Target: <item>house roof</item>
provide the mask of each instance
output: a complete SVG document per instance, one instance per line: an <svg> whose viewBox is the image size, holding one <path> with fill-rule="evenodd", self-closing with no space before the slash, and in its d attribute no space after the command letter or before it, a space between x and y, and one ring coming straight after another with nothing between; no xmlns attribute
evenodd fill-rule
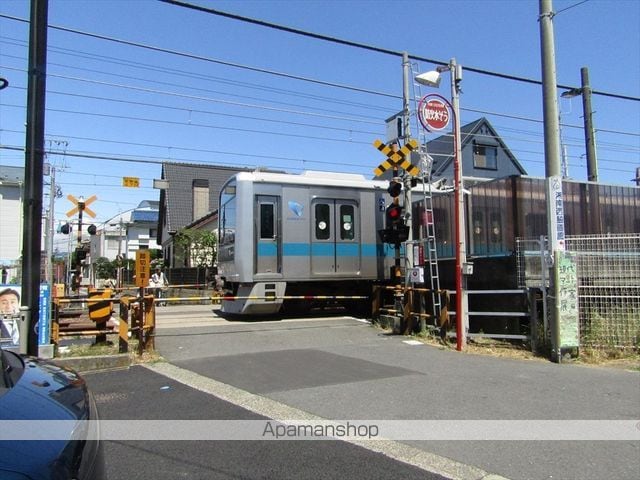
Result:
<svg viewBox="0 0 640 480"><path fill-rule="evenodd" d="M6 182L12 184L18 184L24 182L24 175L25 169L22 167L10 166L0 165L0 182Z"/></svg>
<svg viewBox="0 0 640 480"><path fill-rule="evenodd" d="M131 215L131 222L157 222L158 220L159 214L158 210L134 210Z"/></svg>
<svg viewBox="0 0 640 480"><path fill-rule="evenodd" d="M460 127L461 137L462 149L470 142L481 137L483 143L490 145L500 146L521 174L526 174L526 170L522 166L506 145L486 118L483 117L475 121ZM429 155L433 157L433 176L438 177L446 170L453 161L453 135L449 133L436 138L427 143L427 151ZM491 133L491 135L484 135L479 133L482 127L486 127Z"/></svg>
<svg viewBox="0 0 640 480"><path fill-rule="evenodd" d="M223 184L234 174L241 171L249 171L253 169L208 165L165 162L162 168L162 179L168 180L168 188L162 190L160 197L160 224L161 226L165 215L168 232L175 232L189 224L193 221L193 180L207 180L209 188L209 211L218 210L218 194Z"/></svg>

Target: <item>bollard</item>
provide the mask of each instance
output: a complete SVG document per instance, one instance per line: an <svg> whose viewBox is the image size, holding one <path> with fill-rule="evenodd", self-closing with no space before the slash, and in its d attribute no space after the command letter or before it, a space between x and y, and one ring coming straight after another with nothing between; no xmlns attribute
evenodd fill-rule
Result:
<svg viewBox="0 0 640 480"><path fill-rule="evenodd" d="M20 306L20 310L18 323L19 341L19 354L27 354L28 350L28 329L30 313L30 308L27 306Z"/></svg>

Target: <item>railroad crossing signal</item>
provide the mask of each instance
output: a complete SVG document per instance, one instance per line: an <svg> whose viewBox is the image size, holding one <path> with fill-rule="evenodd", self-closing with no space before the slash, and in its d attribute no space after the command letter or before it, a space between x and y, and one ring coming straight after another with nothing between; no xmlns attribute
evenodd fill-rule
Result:
<svg viewBox="0 0 640 480"><path fill-rule="evenodd" d="M81 212L86 212L90 217L95 218L97 214L90 209L86 207L93 202L97 199L97 195L93 195L86 200L83 200L81 196L80 199L76 199L73 195L69 194L67 197L71 202L75 204L74 208L67 212L67 217L71 217L76 214Z"/></svg>
<svg viewBox="0 0 640 480"><path fill-rule="evenodd" d="M373 142L374 146L388 157L387 160L383 161L373 172L378 176L382 175L387 169L394 167L401 167L411 175L415 176L419 173L419 169L411 163L408 159L409 154L419 146L416 140L413 139L408 142L400 149L396 150L395 145L392 147L388 146L378 139Z"/></svg>

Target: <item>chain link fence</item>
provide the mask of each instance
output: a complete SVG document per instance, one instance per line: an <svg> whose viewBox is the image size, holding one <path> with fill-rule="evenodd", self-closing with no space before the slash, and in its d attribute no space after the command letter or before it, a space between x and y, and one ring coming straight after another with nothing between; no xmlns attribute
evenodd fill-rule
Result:
<svg viewBox="0 0 640 480"><path fill-rule="evenodd" d="M578 306L580 326L580 343L582 347L624 349L640 347L640 233L629 234L570 236L566 238L566 250L575 255L578 286ZM536 287L544 291L548 287L551 274L549 256L545 238L537 239L517 239L516 244L518 283L520 287ZM546 320L544 326L545 337L549 334Z"/></svg>

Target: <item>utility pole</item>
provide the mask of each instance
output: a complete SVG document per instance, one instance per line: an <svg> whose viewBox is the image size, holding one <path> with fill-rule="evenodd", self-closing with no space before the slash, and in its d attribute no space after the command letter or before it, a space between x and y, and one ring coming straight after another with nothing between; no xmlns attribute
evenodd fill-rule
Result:
<svg viewBox="0 0 640 480"><path fill-rule="evenodd" d="M411 139L410 126L410 88L411 68L408 53L403 51L403 137L404 145L407 145ZM405 224L409 227L408 240L412 241L412 205L411 182L411 176L406 174L403 179L404 183L404 196L403 200L405 209ZM413 251L412 244L405 245L405 287L408 283L407 273L408 267L414 267Z"/></svg>
<svg viewBox="0 0 640 480"><path fill-rule="evenodd" d="M53 247L53 243L55 228L54 208L56 196L55 167L49 164L50 187L49 196L49 212L46 235L47 241L47 264L46 262L47 267L46 280L51 286L53 289L54 279L54 271L52 258L54 250Z"/></svg>
<svg viewBox="0 0 640 480"><path fill-rule="evenodd" d="M584 122L584 130L586 150L588 175L588 181L598 182L598 170L596 149L595 142L595 130L593 124L593 114L591 102L592 90L590 86L588 67L581 67L581 82Z"/></svg>
<svg viewBox="0 0 640 480"><path fill-rule="evenodd" d="M553 264L553 274L551 278L553 305L551 309L551 329L552 359L559 363L561 359L560 306L560 291L558 277L559 270L558 265L565 247L563 198L562 179L560 164L560 138L557 93L554 36L552 20L554 15L551 0L539 0L542 75L543 85L544 140L545 152L545 174L546 178L548 235L550 254Z"/></svg>
<svg viewBox="0 0 640 480"><path fill-rule="evenodd" d="M48 19L48 0L31 0L27 105L26 139L25 146L25 185L23 214L24 218L22 259L23 263L22 280L22 307L26 329L21 330L20 352L35 356L38 356L38 338L35 329L39 319L40 275L41 261L43 172L46 80L47 27ZM25 332L26 338L22 337Z"/></svg>

